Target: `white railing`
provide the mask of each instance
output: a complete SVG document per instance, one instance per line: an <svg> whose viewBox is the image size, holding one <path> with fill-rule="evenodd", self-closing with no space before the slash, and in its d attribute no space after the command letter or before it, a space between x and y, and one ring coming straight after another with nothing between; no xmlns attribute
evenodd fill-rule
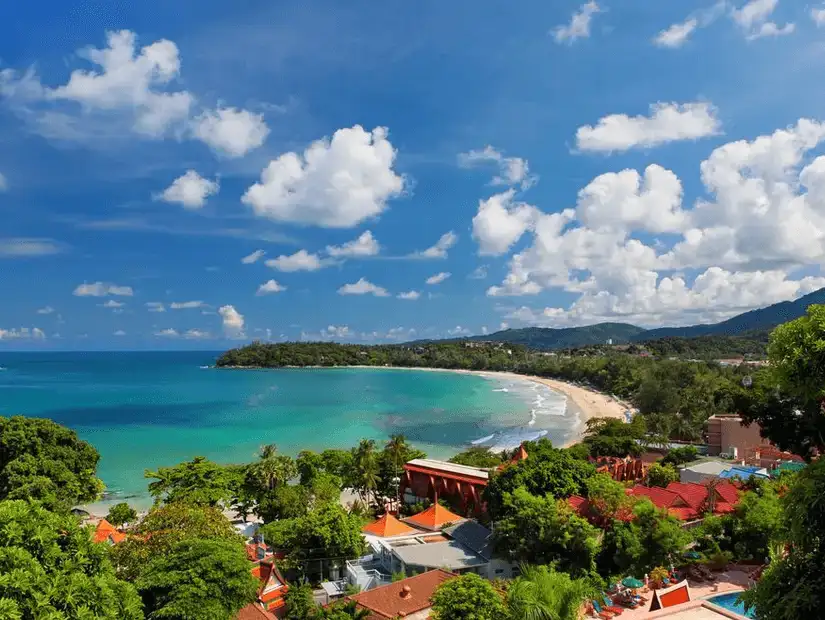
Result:
<svg viewBox="0 0 825 620"><path fill-rule="evenodd" d="M365 569L364 565L374 565L376 561L372 560L366 561L363 558L359 560L348 561L346 566L347 574L347 579L350 584L358 586L363 592L391 582L390 576L374 568Z"/></svg>

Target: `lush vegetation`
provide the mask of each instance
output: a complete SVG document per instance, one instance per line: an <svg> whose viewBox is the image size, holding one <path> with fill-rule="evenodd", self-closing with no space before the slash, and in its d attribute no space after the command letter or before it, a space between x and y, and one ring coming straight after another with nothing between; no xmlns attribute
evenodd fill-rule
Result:
<svg viewBox="0 0 825 620"><path fill-rule="evenodd" d="M472 573L468 573L457 578L446 581L438 588L432 600L432 617L436 620L500 620L508 617L502 593L496 590L491 583Z"/></svg>
<svg viewBox="0 0 825 620"><path fill-rule="evenodd" d="M508 461L507 454L495 453L484 447L480 446L473 446L468 449L450 458L449 462L473 467L486 468L494 468L499 466Z"/></svg>
<svg viewBox="0 0 825 620"><path fill-rule="evenodd" d="M103 484L95 475L99 454L91 445L78 439L75 432L50 420L16 416L9 418L0 417L0 499L15 499L38 500L49 509L58 510L68 509L77 504L96 500L103 491Z"/></svg>
<svg viewBox="0 0 825 620"><path fill-rule="evenodd" d="M87 531L81 528L77 519L71 515L53 513L38 505L20 500L0 501L0 618L35 620L43 618L98 618L110 620L138 620L144 618L141 602L133 586L118 578L109 560L106 548L102 545L93 544Z"/></svg>
<svg viewBox="0 0 825 620"><path fill-rule="evenodd" d="M106 517L107 521L113 525L118 526L134 522L138 516L137 511L132 508L128 503L122 502L111 506Z"/></svg>

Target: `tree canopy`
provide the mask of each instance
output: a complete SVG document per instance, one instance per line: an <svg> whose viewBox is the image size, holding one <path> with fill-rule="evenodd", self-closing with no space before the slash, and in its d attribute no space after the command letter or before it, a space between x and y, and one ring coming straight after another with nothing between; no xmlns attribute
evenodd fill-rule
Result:
<svg viewBox="0 0 825 620"><path fill-rule="evenodd" d="M436 591L432 599L432 617L436 620L500 620L508 617L502 594L496 590L490 582L473 573L468 573L456 578L443 582Z"/></svg>
<svg viewBox="0 0 825 620"><path fill-rule="evenodd" d="M155 480L149 484L149 491L157 503L162 501L168 503L186 503L194 505L215 506L227 501L232 497L233 480L229 469L200 456L171 467L162 467L155 471L147 470L144 477Z"/></svg>
<svg viewBox="0 0 825 620"><path fill-rule="evenodd" d="M488 448L481 446L472 446L466 450L450 458L449 462L473 467L488 468L494 468L506 462L502 454L491 452Z"/></svg>
<svg viewBox="0 0 825 620"><path fill-rule="evenodd" d="M136 582L136 586L144 602L149 619L189 620L232 620L239 610L256 598L258 583L251 573L251 563L247 560L243 546L232 541L195 539L183 541L177 544L166 554L153 557Z"/></svg>
<svg viewBox="0 0 825 620"><path fill-rule="evenodd" d="M112 525L119 526L128 523L133 523L137 518L137 513L127 502L122 502L112 506L109 510L106 518Z"/></svg>
<svg viewBox="0 0 825 620"><path fill-rule="evenodd" d="M521 575L510 584L507 591L507 604L511 620L535 619L544 618L555 620L578 620L582 605L587 598L596 592L586 579L573 579L569 574L558 572L547 566L524 566Z"/></svg>
<svg viewBox="0 0 825 620"><path fill-rule="evenodd" d="M77 504L96 500L103 491L103 483L95 476L99 455L93 446L84 441L79 440L75 432L48 419L15 416L8 418L0 417L0 499L26 499L38 500L49 509L66 510Z"/></svg>
<svg viewBox="0 0 825 620"><path fill-rule="evenodd" d="M77 519L65 513L53 513L40 506L19 500L0 502L0 615L5 618L32 620L48 618L123 620L138 620L144 618L141 602L133 586L118 579L109 561L106 546L92 543L88 530L80 527Z"/></svg>

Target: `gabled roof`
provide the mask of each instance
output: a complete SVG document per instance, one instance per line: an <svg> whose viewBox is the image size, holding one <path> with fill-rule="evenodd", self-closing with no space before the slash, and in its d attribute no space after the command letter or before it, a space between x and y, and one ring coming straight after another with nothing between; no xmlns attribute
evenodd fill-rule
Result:
<svg viewBox="0 0 825 620"><path fill-rule="evenodd" d="M359 607L371 611L371 617L381 619L392 619L410 615L430 608L432 596L440 584L456 576L454 574L440 569L436 569L377 588L351 596L345 598L349 601L355 601Z"/></svg>
<svg viewBox="0 0 825 620"><path fill-rule="evenodd" d="M629 489L629 493L635 496L641 496L648 497L655 506L661 509L666 509L684 502L680 502L680 498L678 494L660 487L648 487L637 485Z"/></svg>
<svg viewBox="0 0 825 620"><path fill-rule="evenodd" d="M276 620L276 616L266 611L257 603L250 603L239 611L234 620Z"/></svg>
<svg viewBox="0 0 825 620"><path fill-rule="evenodd" d="M107 542L114 544L121 542L127 538L126 534L120 531L105 519L103 519L97 524L93 538L94 542L98 543Z"/></svg>
<svg viewBox="0 0 825 620"><path fill-rule="evenodd" d="M682 604L691 601L690 589L687 580L684 580L670 587L653 591L653 596L649 610L650 612Z"/></svg>
<svg viewBox="0 0 825 620"><path fill-rule="evenodd" d="M493 553L493 539L491 531L477 522L472 520L468 520L459 524L444 529L443 532L455 540L467 547L480 556L489 561L492 557Z"/></svg>
<svg viewBox="0 0 825 620"><path fill-rule="evenodd" d="M677 494L687 505L694 509L699 509L706 500L708 495L708 488L700 484L692 483L671 482L665 489Z"/></svg>
<svg viewBox="0 0 825 620"><path fill-rule="evenodd" d="M403 520L406 522L419 527L430 530L437 530L448 524L455 524L465 519L437 503L435 503L425 510Z"/></svg>
<svg viewBox="0 0 825 620"><path fill-rule="evenodd" d="M376 521L367 525L362 528L363 533L372 535L384 538L418 533L420 531L400 521L390 513L386 513Z"/></svg>

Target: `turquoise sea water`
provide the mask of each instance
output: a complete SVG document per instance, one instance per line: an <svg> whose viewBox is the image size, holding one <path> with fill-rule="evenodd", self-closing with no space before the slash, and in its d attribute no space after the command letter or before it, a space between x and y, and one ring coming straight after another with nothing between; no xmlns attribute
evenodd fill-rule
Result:
<svg viewBox="0 0 825 620"><path fill-rule="evenodd" d="M0 416L19 414L51 418L76 430L82 438L94 444L102 455L98 473L114 496L145 499L147 482L143 477L144 469L174 464L201 454L222 463L248 462L262 444L275 443L283 453L295 454L302 449L349 448L363 438L382 440L399 431L434 458L449 456L473 442L498 447L517 445L520 440L545 434L557 445L569 439L579 423L574 411L567 409L564 396L528 381L490 378L464 374L390 369L323 369L231 370L210 368L218 353L190 352L100 353L0 353Z"/></svg>

